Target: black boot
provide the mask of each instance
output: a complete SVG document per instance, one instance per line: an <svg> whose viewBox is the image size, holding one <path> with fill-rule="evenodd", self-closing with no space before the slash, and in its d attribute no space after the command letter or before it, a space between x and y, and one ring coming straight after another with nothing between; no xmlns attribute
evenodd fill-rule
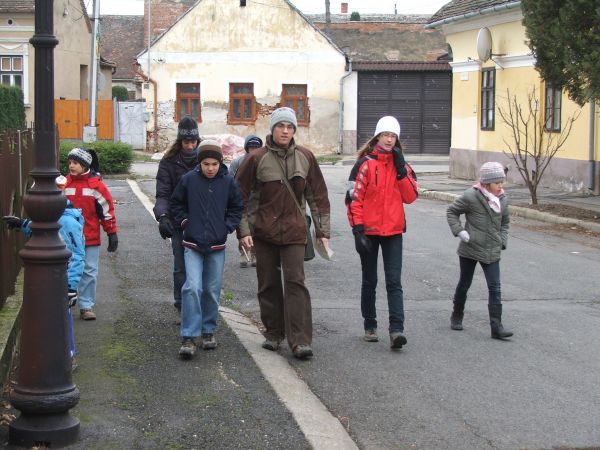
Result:
<svg viewBox="0 0 600 450"><path fill-rule="evenodd" d="M491 337L497 339L504 339L513 336L513 333L504 329L501 322L502 310L502 304L489 304L488 307L490 319L491 333Z"/></svg>
<svg viewBox="0 0 600 450"><path fill-rule="evenodd" d="M455 296L453 303L453 311L450 318L451 326L451 330L463 330L462 322L464 313L465 300L457 300Z"/></svg>

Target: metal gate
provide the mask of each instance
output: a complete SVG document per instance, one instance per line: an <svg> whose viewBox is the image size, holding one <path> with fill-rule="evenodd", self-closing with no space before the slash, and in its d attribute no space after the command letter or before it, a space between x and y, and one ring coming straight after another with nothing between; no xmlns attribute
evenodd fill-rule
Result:
<svg viewBox="0 0 600 450"><path fill-rule="evenodd" d="M450 72L380 72L358 72L358 104L357 143L359 148L372 136L379 118L385 115L397 117L401 125L401 143L407 153L448 154L450 145L451 107L452 78Z"/></svg>
<svg viewBox="0 0 600 450"><path fill-rule="evenodd" d="M132 145L134 149L141 150L145 150L146 146L146 104L143 102L118 102L118 119L119 129L118 141Z"/></svg>

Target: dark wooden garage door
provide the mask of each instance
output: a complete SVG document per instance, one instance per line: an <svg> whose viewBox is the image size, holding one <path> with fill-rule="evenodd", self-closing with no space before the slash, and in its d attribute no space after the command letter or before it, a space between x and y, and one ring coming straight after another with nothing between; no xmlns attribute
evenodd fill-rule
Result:
<svg viewBox="0 0 600 450"><path fill-rule="evenodd" d="M401 141L406 153L448 154L450 145L451 103L451 72L358 72L358 132L357 141L359 148L373 135L378 119L385 115L395 116L401 124Z"/></svg>

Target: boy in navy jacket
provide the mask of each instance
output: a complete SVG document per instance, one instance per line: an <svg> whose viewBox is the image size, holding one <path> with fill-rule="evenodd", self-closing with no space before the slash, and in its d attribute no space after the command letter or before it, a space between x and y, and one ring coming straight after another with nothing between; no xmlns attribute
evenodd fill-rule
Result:
<svg viewBox="0 0 600 450"><path fill-rule="evenodd" d="M182 343L178 355L183 359L190 359L195 354L196 348L195 338L201 336L203 349L215 349L217 344L214 335L217 323L225 256L225 245L228 234L233 232L239 225L243 210L243 199L237 182L229 173L222 161L222 151L220 145L215 140L205 140L200 143L198 153L199 164L197 168L184 175L176 187L170 200L171 217L183 230L183 240L186 275L186 280L182 288L181 331Z"/></svg>

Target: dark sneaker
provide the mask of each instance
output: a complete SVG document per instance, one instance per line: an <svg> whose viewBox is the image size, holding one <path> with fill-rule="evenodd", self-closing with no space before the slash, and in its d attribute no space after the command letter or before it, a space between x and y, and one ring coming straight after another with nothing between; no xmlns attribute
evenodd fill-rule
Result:
<svg viewBox="0 0 600 450"><path fill-rule="evenodd" d="M267 339L262 343L262 348L272 351L276 351L279 349L280 343L279 341Z"/></svg>
<svg viewBox="0 0 600 450"><path fill-rule="evenodd" d="M307 359L313 356L313 352L310 346L308 345L303 344L299 344L294 347L293 352L294 357L298 359Z"/></svg>
<svg viewBox="0 0 600 450"><path fill-rule="evenodd" d="M203 334L202 337L202 347L204 350L208 350L215 349L217 346L217 342L213 334Z"/></svg>
<svg viewBox="0 0 600 450"><path fill-rule="evenodd" d="M378 342L378 338L377 334L376 329L366 329L365 332L363 339L367 342Z"/></svg>
<svg viewBox="0 0 600 450"><path fill-rule="evenodd" d="M391 333L390 334L390 347L393 349L399 349L408 342L406 338L403 334L402 332L393 332Z"/></svg>
<svg viewBox="0 0 600 450"><path fill-rule="evenodd" d="M196 349L196 344L192 338L183 338L181 346L179 350L179 354L180 358L185 360L190 359L195 355Z"/></svg>
<svg viewBox="0 0 600 450"><path fill-rule="evenodd" d="M81 309L80 312L80 319L83 320L87 321L96 320L96 316L94 312L90 309Z"/></svg>

